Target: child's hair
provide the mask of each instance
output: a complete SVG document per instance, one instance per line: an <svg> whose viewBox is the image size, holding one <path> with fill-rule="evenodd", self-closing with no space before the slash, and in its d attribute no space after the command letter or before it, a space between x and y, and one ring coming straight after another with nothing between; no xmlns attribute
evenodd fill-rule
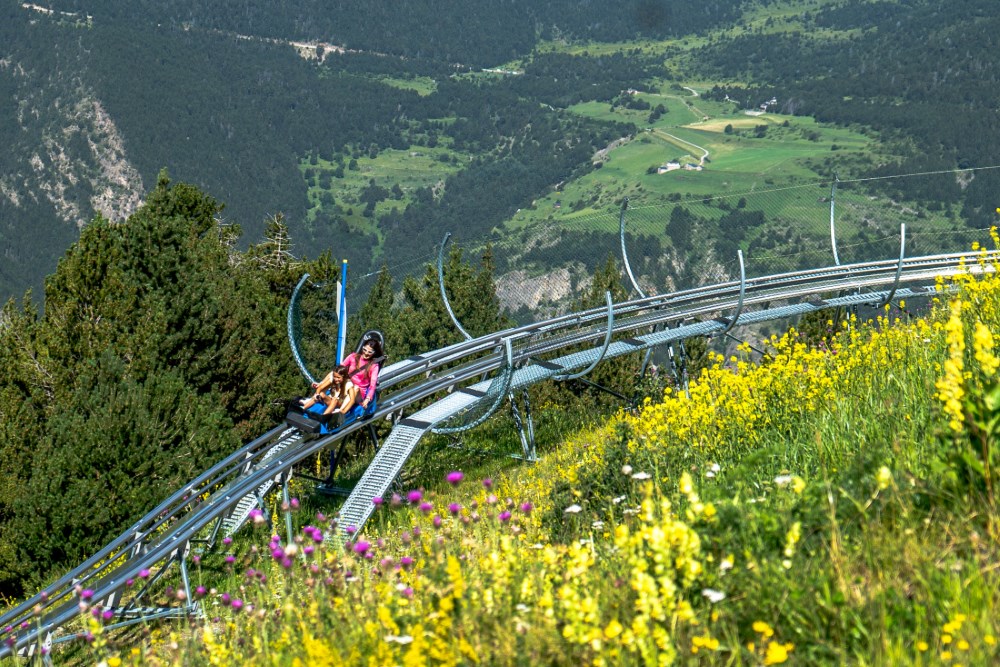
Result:
<svg viewBox="0 0 1000 667"><path fill-rule="evenodd" d="M333 377L340 376L341 380L338 384L334 378L334 384L337 390L336 392L338 396L343 393L344 385L349 379L349 370L347 366L343 365L337 365L332 372Z"/></svg>

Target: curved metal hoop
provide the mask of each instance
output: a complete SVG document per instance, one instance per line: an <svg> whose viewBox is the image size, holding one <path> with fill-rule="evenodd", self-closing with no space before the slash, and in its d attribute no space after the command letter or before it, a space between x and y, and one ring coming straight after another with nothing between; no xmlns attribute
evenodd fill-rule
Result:
<svg viewBox="0 0 1000 667"><path fill-rule="evenodd" d="M832 252L835 266L840 266L840 262L838 254L835 227L835 199L837 183L839 182L839 178L834 174L834 181L831 187L830 206L830 233Z"/></svg>
<svg viewBox="0 0 1000 667"><path fill-rule="evenodd" d="M441 297L447 312L454 325L465 338L467 340L472 340L473 338L460 324L451 306L447 296L444 282L443 263L444 253L451 236L451 232L446 232L439 251L437 266L438 279Z"/></svg>
<svg viewBox="0 0 1000 667"><path fill-rule="evenodd" d="M629 199L625 196L620 213L620 242L623 261L627 274L634 290L639 294L640 298L646 298L646 295L637 282L633 274L630 264L627 251L625 239L625 215L628 205Z"/></svg>
<svg viewBox="0 0 1000 667"><path fill-rule="evenodd" d="M294 289L289 304L287 314L287 333L290 346L294 359L302 375L311 383L316 382L315 378L311 375L306 367L299 350L298 343L294 331L294 312L297 308L302 288L310 276L307 272L301 278Z"/></svg>
<svg viewBox="0 0 1000 667"><path fill-rule="evenodd" d="M901 223L900 232L900 252L894 282L892 287L886 297L875 308L882 308L889 304L898 289L905 255L905 223Z"/></svg>
<svg viewBox="0 0 1000 667"><path fill-rule="evenodd" d="M610 291L606 291L606 300L608 311L607 327L604 344L598 357L592 364L582 371L574 374L557 375L552 377L554 380L561 381L574 380L582 377L592 371L603 359L610 345L613 331L614 316L613 303Z"/></svg>
<svg viewBox="0 0 1000 667"><path fill-rule="evenodd" d="M448 434L464 432L482 424L494 414L508 394L513 377L513 356L511 342L510 338L504 338L504 344L507 360L506 366L503 370L502 389L498 392L493 404L489 407L485 413L468 424L462 426L454 427L432 428L432 432L436 434ZM493 380L495 384L499 376ZM493 389L492 384L488 391Z"/></svg>
<svg viewBox="0 0 1000 667"><path fill-rule="evenodd" d="M736 311L723 330L712 335L717 336L727 335L735 325L742 311L746 288L746 280L744 258L741 248L738 252L738 258L740 266L740 288L738 301Z"/></svg>

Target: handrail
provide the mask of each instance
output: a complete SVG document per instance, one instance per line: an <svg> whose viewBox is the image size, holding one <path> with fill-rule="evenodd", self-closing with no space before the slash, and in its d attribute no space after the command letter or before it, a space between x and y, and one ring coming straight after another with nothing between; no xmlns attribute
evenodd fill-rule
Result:
<svg viewBox="0 0 1000 667"><path fill-rule="evenodd" d="M508 337L504 342L504 348L506 353L507 365L501 368L503 372L502 389L498 391L494 401L485 412L469 424L457 427L445 427L432 429L435 434L450 434L463 432L481 425L495 413L506 396L509 390L514 364L511 342ZM487 392L494 390L492 384ZM493 380L496 382L498 378Z"/></svg>
<svg viewBox="0 0 1000 667"><path fill-rule="evenodd" d="M738 257L740 269L740 283L739 296L735 313L726 326L724 330L716 334L716 336L727 335L735 325L743 309L746 290L746 277L744 260L741 248L738 252Z"/></svg>
<svg viewBox="0 0 1000 667"><path fill-rule="evenodd" d="M830 206L830 233L831 245L834 263L836 266L840 266L836 237L835 214L835 201L836 189L839 178L834 173L834 180L831 185Z"/></svg>
<svg viewBox="0 0 1000 667"><path fill-rule="evenodd" d="M645 298L646 295L639 285L633 274L630 264L625 239L625 214L629 201L628 197L624 197L620 214L619 226L620 242L623 261L628 277L635 291L639 294L640 298Z"/></svg>
<svg viewBox="0 0 1000 667"><path fill-rule="evenodd" d="M605 339L601 351L595 360L586 368L578 373L552 376L555 381L566 381L578 379L590 373L603 359L606 354L611 342L614 325L614 313L613 302L610 291L606 291L607 314L607 325Z"/></svg>
<svg viewBox="0 0 1000 667"><path fill-rule="evenodd" d="M452 308L445 289L443 267L443 260L445 249L451 237L451 232L447 232L442 241L438 257L437 266L437 272L440 291L442 301L451 320L456 327L466 340L472 340L473 337L464 329L458 320Z"/></svg>
<svg viewBox="0 0 1000 667"><path fill-rule="evenodd" d="M897 290L902 270L905 252L905 223L901 223L900 230L900 250L898 263L894 281L891 289L884 299L875 307L881 309L890 303Z"/></svg>
<svg viewBox="0 0 1000 667"><path fill-rule="evenodd" d="M293 357L300 371L309 383L315 383L316 379L309 372L305 365L297 345L296 336L294 335L293 316L294 311L300 297L302 287L309 277L308 272L301 277L293 291L287 312L287 336Z"/></svg>

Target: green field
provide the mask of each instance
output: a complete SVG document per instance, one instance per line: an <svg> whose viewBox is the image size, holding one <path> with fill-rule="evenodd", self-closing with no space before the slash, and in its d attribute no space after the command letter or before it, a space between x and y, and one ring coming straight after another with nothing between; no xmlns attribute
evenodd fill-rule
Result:
<svg viewBox="0 0 1000 667"><path fill-rule="evenodd" d="M871 138L849 129L824 126L809 118L768 114L751 117L731 103L719 103L675 94L643 95L650 103L663 103L669 110L653 125L646 123L648 112L623 109L594 101L573 106L569 111L596 119L635 122L645 128L638 135L607 151L602 167L538 200L534 208L522 210L512 221L515 226L525 226L548 219L567 220L615 210L626 195L634 206L658 205L680 196L684 199L745 195L821 180L808 163L829 158L835 145L837 157L879 150ZM709 152L702 171L676 170L661 174L647 172L673 160L697 165L704 151ZM826 206L816 206L817 192L796 197L812 203L809 218L825 214ZM762 138L755 135L756 126L767 126ZM793 206L803 208L801 201Z"/></svg>
<svg viewBox="0 0 1000 667"><path fill-rule="evenodd" d="M309 157L300 161L300 168L309 186L308 195L310 203L309 220L315 220L317 214L332 201L353 228L369 232L379 233L375 222L376 218L395 207L401 211L411 202L413 192L424 187L441 187L448 176L459 170L461 163L470 159L440 144L436 147L414 146L405 151L388 149L380 152L376 158L370 158L363 155L356 158L356 169L349 169L350 158L344 158L343 178L334 176L341 164L318 157L314 165ZM404 194L401 199L388 199L376 204L374 219L362 215L365 205L360 199L362 191L373 179L377 185L388 188L398 185ZM314 173L311 179L305 176L310 169Z"/></svg>

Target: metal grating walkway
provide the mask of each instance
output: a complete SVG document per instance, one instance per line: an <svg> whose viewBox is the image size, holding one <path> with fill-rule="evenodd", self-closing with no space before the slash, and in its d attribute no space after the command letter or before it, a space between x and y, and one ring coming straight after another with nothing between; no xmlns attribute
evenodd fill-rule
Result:
<svg viewBox="0 0 1000 667"><path fill-rule="evenodd" d="M277 482L277 478L272 478L259 485L255 491L247 494L234 506L231 514L223 519L222 528L225 535L230 536L244 526L250 517L250 513L260 505L259 498L263 498ZM248 462L242 473L244 477L259 469L265 464L290 447L303 439L303 434L295 429L288 429L282 435L280 440L266 452L256 464Z"/></svg>

